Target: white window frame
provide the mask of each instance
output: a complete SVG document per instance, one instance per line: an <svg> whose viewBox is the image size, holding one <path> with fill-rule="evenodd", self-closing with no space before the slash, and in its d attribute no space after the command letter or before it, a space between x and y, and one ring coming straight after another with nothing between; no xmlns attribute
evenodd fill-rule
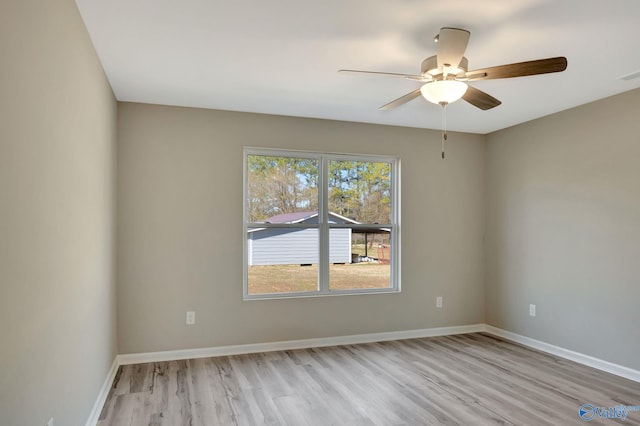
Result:
<svg viewBox="0 0 640 426"><path fill-rule="evenodd" d="M255 300L348 295L377 294L399 293L401 290L400 257L400 161L399 157L371 155L316 152L262 148L244 147L243 152L243 300ZM353 229L362 228L371 228L373 224L351 225L329 224L327 204L329 188L328 163L333 160L342 161L357 161L386 162L391 164L391 224L374 224L377 227L390 229L391 246L390 251L390 286L385 288L330 290L329 285L329 233L331 228L349 227ZM313 224L298 225L294 224L280 224L248 223L248 171L247 160L250 155L315 159L319 161L318 180L319 184L318 205L319 216L317 225ZM314 291L253 294L248 294L248 230L252 228L266 228L291 228L298 227L319 229L318 289Z"/></svg>

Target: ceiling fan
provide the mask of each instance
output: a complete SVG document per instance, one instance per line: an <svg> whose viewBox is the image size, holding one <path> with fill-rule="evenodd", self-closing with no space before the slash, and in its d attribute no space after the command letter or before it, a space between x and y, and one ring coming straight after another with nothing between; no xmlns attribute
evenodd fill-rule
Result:
<svg viewBox="0 0 640 426"><path fill-rule="evenodd" d="M456 28L443 27L434 40L438 45L437 55L429 57L422 62L421 74L404 74L341 69L340 73L370 74L402 78L424 83L421 87L380 107L381 110L389 110L404 104L422 95L430 102L444 106L461 98L474 106L483 110L487 110L500 105L501 101L482 91L466 83L479 80L509 78L559 72L566 70L568 60L564 57L558 57L521 62L468 71L468 60L464 55L470 36L470 31Z"/></svg>

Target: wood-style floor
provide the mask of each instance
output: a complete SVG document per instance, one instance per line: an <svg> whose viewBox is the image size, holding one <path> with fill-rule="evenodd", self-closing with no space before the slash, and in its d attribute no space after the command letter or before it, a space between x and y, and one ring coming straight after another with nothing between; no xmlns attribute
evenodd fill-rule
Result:
<svg viewBox="0 0 640 426"><path fill-rule="evenodd" d="M115 425L296 425L416 425L439 424L480 425L487 424L548 425L585 424L578 416L579 407L585 403L603 407L640 405L640 384L484 334L472 334L377 343L132 365L120 367L99 421L98 426ZM631 411L623 425L640 425L640 411ZM597 419L588 424L613 424L615 420Z"/></svg>

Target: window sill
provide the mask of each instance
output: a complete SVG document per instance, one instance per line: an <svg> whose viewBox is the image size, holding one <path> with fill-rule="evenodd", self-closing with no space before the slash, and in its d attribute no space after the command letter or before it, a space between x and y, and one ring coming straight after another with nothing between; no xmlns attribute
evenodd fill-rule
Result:
<svg viewBox="0 0 640 426"><path fill-rule="evenodd" d="M387 289L372 289L350 290L319 292L309 292L287 293L273 293L254 295L243 295L243 301L270 300L278 299L307 298L343 296L371 295L384 294L390 294L401 293L400 289L391 288Z"/></svg>

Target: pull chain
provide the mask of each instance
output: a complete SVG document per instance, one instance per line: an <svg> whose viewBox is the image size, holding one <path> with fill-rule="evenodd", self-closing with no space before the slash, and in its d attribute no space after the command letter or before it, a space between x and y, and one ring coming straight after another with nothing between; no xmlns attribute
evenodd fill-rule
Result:
<svg viewBox="0 0 640 426"><path fill-rule="evenodd" d="M445 102L439 103L442 107L442 128L441 149L441 153L442 159L445 159L445 142L447 139L446 116L446 107L447 103Z"/></svg>

